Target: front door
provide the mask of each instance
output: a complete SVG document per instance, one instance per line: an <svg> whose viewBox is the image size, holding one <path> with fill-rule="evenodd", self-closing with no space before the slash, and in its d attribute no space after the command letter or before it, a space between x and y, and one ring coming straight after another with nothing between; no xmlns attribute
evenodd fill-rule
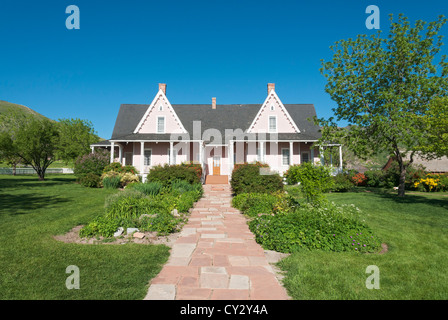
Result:
<svg viewBox="0 0 448 320"><path fill-rule="evenodd" d="M220 169L221 157L219 156L214 156L213 159L213 175L220 175Z"/></svg>
<svg viewBox="0 0 448 320"><path fill-rule="evenodd" d="M132 165L132 161L133 153L131 152L125 152L125 165Z"/></svg>

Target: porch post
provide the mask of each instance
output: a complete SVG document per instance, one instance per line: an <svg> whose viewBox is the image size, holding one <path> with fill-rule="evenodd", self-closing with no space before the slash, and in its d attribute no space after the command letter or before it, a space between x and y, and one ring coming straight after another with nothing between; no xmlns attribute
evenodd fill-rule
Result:
<svg viewBox="0 0 448 320"><path fill-rule="evenodd" d="M93 155L94 151L94 146L92 146L91 148L91 152Z"/></svg>
<svg viewBox="0 0 448 320"><path fill-rule="evenodd" d="M144 142L140 142L141 149L140 154L140 174L144 175Z"/></svg>
<svg viewBox="0 0 448 320"><path fill-rule="evenodd" d="M298 161L299 159L298 164L301 164L301 142L298 143L299 150L298 148L298 150L299 154Z"/></svg>
<svg viewBox="0 0 448 320"><path fill-rule="evenodd" d="M122 164L122 156L123 152L122 151L123 147L119 144L118 143L119 151L119 163Z"/></svg>
<svg viewBox="0 0 448 320"><path fill-rule="evenodd" d="M114 150L115 146L114 142L111 142L111 146L110 159L110 163L113 163L114 159Z"/></svg>
<svg viewBox="0 0 448 320"><path fill-rule="evenodd" d="M259 141L260 147L260 160L262 161L259 161L263 163L265 162L264 147L264 141Z"/></svg>
<svg viewBox="0 0 448 320"><path fill-rule="evenodd" d="M199 148L199 160L201 164L202 167L204 167L203 150L202 142L200 142L202 141L198 142ZM203 169L204 171L204 168Z"/></svg>
<svg viewBox="0 0 448 320"><path fill-rule="evenodd" d="M171 141L170 140L169 156L169 165L172 165L173 163L173 142Z"/></svg>
<svg viewBox="0 0 448 320"><path fill-rule="evenodd" d="M230 176L233 170L234 163L233 162L233 141L230 140L228 145L228 149L229 165L229 176Z"/></svg>
<svg viewBox="0 0 448 320"><path fill-rule="evenodd" d="M290 166L293 165L293 142L291 141L289 142L289 146L290 152L289 150L290 156L289 154L290 159L289 160L289 164Z"/></svg>

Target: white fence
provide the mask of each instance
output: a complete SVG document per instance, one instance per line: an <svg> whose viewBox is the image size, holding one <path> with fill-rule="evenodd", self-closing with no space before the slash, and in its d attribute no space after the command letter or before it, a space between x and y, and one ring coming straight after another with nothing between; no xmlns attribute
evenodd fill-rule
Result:
<svg viewBox="0 0 448 320"><path fill-rule="evenodd" d="M68 174L73 173L73 169L69 168L49 168L46 170L46 174ZM37 174L37 172L32 168L16 168L16 175ZM0 174L8 175L12 175L13 173L13 169L11 168L0 168Z"/></svg>

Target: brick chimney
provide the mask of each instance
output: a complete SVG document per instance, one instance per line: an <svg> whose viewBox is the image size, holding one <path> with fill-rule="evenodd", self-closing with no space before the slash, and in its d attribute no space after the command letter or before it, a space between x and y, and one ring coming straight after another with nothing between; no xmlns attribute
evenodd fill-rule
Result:
<svg viewBox="0 0 448 320"><path fill-rule="evenodd" d="M165 94L163 95L166 95L166 86L168 85L161 83L159 83L159 90L163 90L161 91Z"/></svg>
<svg viewBox="0 0 448 320"><path fill-rule="evenodd" d="M267 85L268 91L268 95L273 89L275 92L275 83L268 83Z"/></svg>
<svg viewBox="0 0 448 320"><path fill-rule="evenodd" d="M212 109L216 109L216 97L212 97Z"/></svg>

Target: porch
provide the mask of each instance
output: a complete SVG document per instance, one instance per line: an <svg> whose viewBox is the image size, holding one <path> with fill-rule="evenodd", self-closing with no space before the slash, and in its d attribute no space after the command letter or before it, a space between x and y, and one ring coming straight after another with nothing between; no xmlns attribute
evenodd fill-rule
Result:
<svg viewBox="0 0 448 320"><path fill-rule="evenodd" d="M260 141L232 140L225 144L210 145L201 140L178 141L164 140L155 140L151 141L110 141L110 162L118 162L124 165L132 165L138 169L144 181L149 172L154 166L167 164L172 165L187 162L193 162L200 163L203 171L203 183L208 184L228 184L235 164L259 162L268 164L273 171L283 175L290 166L308 162L317 164L324 163L323 148L334 147L339 148L339 159L335 159L336 171L342 170L342 154L341 145L335 144L330 144L322 146L314 146L315 141L286 141L282 140L272 141L268 140Z"/></svg>

